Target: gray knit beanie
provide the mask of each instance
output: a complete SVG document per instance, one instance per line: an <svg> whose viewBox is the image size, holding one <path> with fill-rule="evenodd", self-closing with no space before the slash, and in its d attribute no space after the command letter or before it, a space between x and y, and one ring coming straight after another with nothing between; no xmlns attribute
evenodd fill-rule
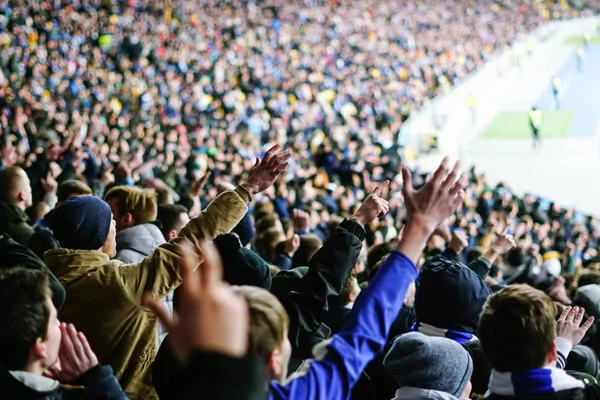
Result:
<svg viewBox="0 0 600 400"><path fill-rule="evenodd" d="M447 338L429 337L417 332L412 332L400 336L395 339L390 350L384 360L384 366L386 370L398 383L401 387L405 386L439 391L448 393L456 397L462 395L471 377L473 370L472 359L466 350L459 344Z"/></svg>

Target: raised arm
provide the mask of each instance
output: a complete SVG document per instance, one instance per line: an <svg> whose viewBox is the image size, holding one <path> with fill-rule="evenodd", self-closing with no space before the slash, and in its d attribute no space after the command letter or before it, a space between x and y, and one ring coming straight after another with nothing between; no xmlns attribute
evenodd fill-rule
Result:
<svg viewBox="0 0 600 400"><path fill-rule="evenodd" d="M422 189L417 191L412 188L411 177L407 170L403 171L404 183L403 194L409 216L409 221L403 236L396 248L389 256L356 303L340 333L315 348L314 353L316 360L309 363L307 367L294 376L285 384L272 383L270 387L270 399L347 399L361 372L370 360L379 352L385 343L391 325L401 309L408 286L417 276L416 263L422 252L427 240L437 226L456 209L464 197L464 177L457 181L458 165L449 174L446 168L446 159Z"/></svg>
<svg viewBox="0 0 600 400"><path fill-rule="evenodd" d="M221 234L230 232L234 228L247 212L247 206L253 195L267 189L287 167L287 161L292 154L288 151L278 152L278 144L269 150L262 161L257 158L257 162L250 172L246 181L235 189L224 192L212 201L204 211L185 226L177 236L170 241L160 246L148 257L138 264L124 265L119 268L119 273L124 287L134 302L140 304L142 295L147 293L156 298L162 298L178 286L181 282L178 271L180 248L183 243L190 243L195 257L192 261L194 266L198 266L203 260L200 244L201 240L212 239Z"/></svg>
<svg viewBox="0 0 600 400"><path fill-rule="evenodd" d="M379 216L386 215L388 208L387 202L379 196L387 182L378 187L367 198L353 217L349 220L343 221L336 230L310 260L308 272L301 278L296 280L290 280L288 276L294 273L282 273L274 278L270 291L282 302L290 318L289 338L292 345L293 357L302 359L310 357L312 346L325 338L316 334L321 325L330 298L339 295L347 279L359 256L366 233L364 226Z"/></svg>

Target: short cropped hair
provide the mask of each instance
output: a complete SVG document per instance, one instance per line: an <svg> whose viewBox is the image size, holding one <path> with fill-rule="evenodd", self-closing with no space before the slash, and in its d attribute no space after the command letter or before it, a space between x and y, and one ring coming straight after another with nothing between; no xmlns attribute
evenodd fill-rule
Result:
<svg viewBox="0 0 600 400"><path fill-rule="evenodd" d="M59 203L63 202L74 196L93 195L92 189L88 185L81 181L77 180L67 180L61 184L58 188L57 193L57 199Z"/></svg>
<svg viewBox="0 0 600 400"><path fill-rule="evenodd" d="M116 199L118 208L120 214L130 213L133 217L134 223L137 224L152 222L156 220L157 216L157 203L155 191L151 189L144 189L132 186L115 186L106 193L105 197L105 201Z"/></svg>
<svg viewBox="0 0 600 400"><path fill-rule="evenodd" d="M280 348L287 335L289 328L289 318L284 308L277 298L267 290L261 288L249 286L237 286L232 289L244 298L248 305L250 317L249 342L248 353L253 355L261 359L267 359L274 350Z"/></svg>
<svg viewBox="0 0 600 400"><path fill-rule="evenodd" d="M180 230L183 226L182 214L187 214L187 210L184 206L180 205L168 204L162 204L158 206L157 220L158 219L162 225L162 230L164 234L173 230Z"/></svg>
<svg viewBox="0 0 600 400"><path fill-rule="evenodd" d="M483 349L494 369L500 372L517 372L542 367L553 343L556 335L556 307L550 298L542 292L527 285L512 285L489 297L485 305L479 321L478 335Z"/></svg>
<svg viewBox="0 0 600 400"><path fill-rule="evenodd" d="M8 370L23 370L27 364L30 350L38 338L45 339L48 327L50 311L47 305L47 301L50 295L49 283L47 273L43 270L20 267L0 268L0 322L0 365Z"/></svg>
<svg viewBox="0 0 600 400"><path fill-rule="evenodd" d="M24 170L17 166L12 166L0 170L0 200L4 201L10 204L12 204L17 201L17 194L21 191L23 184L22 179L24 175Z"/></svg>

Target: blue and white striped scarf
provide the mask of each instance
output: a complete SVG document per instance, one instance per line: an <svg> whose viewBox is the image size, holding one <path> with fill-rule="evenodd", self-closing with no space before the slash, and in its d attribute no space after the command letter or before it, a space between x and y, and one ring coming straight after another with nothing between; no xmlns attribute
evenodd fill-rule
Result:
<svg viewBox="0 0 600 400"><path fill-rule="evenodd" d="M584 383L568 375L565 371L554 368L539 368L522 372L504 373L493 370L491 376L489 386L489 393L505 396L532 396L550 394L566 390L578 388L584 388Z"/></svg>
<svg viewBox="0 0 600 400"><path fill-rule="evenodd" d="M460 344L468 343L469 342L479 340L475 335L469 333L463 332L447 329L438 328L428 324L418 322L413 325L411 329L413 331L417 331L427 336L432 337L444 337L452 340Z"/></svg>

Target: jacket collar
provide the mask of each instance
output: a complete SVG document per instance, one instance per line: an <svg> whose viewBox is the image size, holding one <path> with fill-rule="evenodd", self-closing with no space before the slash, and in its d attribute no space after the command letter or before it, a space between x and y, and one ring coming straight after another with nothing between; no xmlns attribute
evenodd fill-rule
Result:
<svg viewBox="0 0 600 400"><path fill-rule="evenodd" d="M51 392L59 388L60 384L58 381L36 374L30 372L22 371L9 371L9 374L17 381L26 387L36 392L44 393Z"/></svg>
<svg viewBox="0 0 600 400"><path fill-rule="evenodd" d="M416 388L412 387L403 387L398 389L393 400L422 400L426 399L433 400L457 400L459 399L448 393L434 390Z"/></svg>
<svg viewBox="0 0 600 400"><path fill-rule="evenodd" d="M57 276L64 276L71 272L80 271L78 270L84 269L89 272L92 269L110 262L110 258L105 254L97 250L75 250L60 248L50 250L44 253L44 261L49 269Z"/></svg>

